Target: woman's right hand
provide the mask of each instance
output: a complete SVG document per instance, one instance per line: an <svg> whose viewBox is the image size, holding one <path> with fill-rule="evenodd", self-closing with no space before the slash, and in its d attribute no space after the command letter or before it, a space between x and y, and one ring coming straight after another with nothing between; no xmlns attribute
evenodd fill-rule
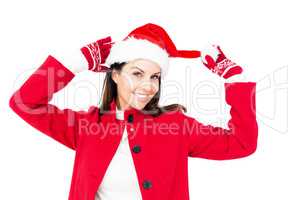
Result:
<svg viewBox="0 0 300 200"><path fill-rule="evenodd" d="M91 43L86 45L80 49L83 54L85 57L88 63L88 70L90 70L96 72L105 72L110 70L110 68L104 64L108 56L113 43L110 36L103 38Z"/></svg>

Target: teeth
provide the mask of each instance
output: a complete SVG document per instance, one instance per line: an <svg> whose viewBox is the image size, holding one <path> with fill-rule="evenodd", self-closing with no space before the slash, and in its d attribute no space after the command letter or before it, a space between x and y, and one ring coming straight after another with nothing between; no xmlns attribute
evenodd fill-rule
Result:
<svg viewBox="0 0 300 200"><path fill-rule="evenodd" d="M136 95L143 98L147 97L147 95L135 93Z"/></svg>
<svg viewBox="0 0 300 200"><path fill-rule="evenodd" d="M146 101L148 99L148 95L136 93L134 93L137 98L143 101Z"/></svg>

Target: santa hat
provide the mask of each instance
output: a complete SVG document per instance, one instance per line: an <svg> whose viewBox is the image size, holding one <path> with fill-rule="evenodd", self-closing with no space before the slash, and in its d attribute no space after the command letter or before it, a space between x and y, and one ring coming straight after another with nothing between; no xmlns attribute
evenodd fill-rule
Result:
<svg viewBox="0 0 300 200"><path fill-rule="evenodd" d="M112 64L116 62L127 62L136 59L147 59L153 61L158 64L161 68L161 76L164 77L168 71L169 63L169 58L173 57L188 58L196 58L201 56L200 51L194 50L178 50L173 42L165 30L161 27L155 24L149 23L135 29L126 36L123 40L113 43L110 50L108 56L105 61L105 64L110 66Z"/></svg>

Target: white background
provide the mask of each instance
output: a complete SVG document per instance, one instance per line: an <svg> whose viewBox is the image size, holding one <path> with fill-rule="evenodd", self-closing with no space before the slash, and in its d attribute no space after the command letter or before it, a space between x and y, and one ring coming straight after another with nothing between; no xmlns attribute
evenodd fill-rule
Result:
<svg viewBox="0 0 300 200"><path fill-rule="evenodd" d="M298 98L299 52L299 7L295 1L218 1L214 0L206 1L91 1L37 1L32 0L24 1L13 0L0 3L1 35L0 39L1 85L1 95L0 182L0 199L43 199L47 200L60 199L67 199L71 180L74 152L50 139L27 124L11 111L8 105L9 97L44 60L47 55L55 51L68 52L78 49L83 45L110 34L114 40L120 40L133 29L148 22L159 24L166 29L179 49L201 49L205 44L215 42L221 45L226 55L236 62L243 66L248 80L257 82L257 117L259 125L259 138L257 151L249 157L228 161L217 161L193 158L189 160L189 177L190 195L192 200L204 199L209 200L226 199L230 200L275 199L300 199L300 193L296 191L300 184L300 154L299 132L296 126L299 111ZM179 60L173 60L166 82L172 84L176 79L177 91L170 95L171 89L164 84L162 104L179 103L186 106L189 114L202 122L225 126L230 116L224 99L222 80L203 67L198 60ZM52 102L61 107L69 107L75 110L85 110L91 105L97 105L102 86L103 75L90 72L82 72L62 91L56 94ZM192 102L193 95L198 86L202 97L197 108ZM210 86L208 89L199 88L199 83ZM212 87L220 88L212 94L208 93ZM210 112L213 108L217 112Z"/></svg>

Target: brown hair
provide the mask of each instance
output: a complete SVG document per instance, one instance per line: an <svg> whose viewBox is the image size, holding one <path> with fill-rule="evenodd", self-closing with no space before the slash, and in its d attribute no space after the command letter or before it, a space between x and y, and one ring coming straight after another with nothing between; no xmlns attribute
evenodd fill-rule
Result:
<svg viewBox="0 0 300 200"><path fill-rule="evenodd" d="M114 69L118 71L121 71L124 65L128 63L125 62L119 63L118 62L111 65L110 66L111 71L107 72L105 77L102 91L101 100L102 104L100 106L100 114L101 116L104 112L109 111L110 107L110 104L114 99L116 102L117 98L117 85L113 80L111 74L112 76L112 70ZM155 117L160 115L163 113L171 111L178 111L178 110L186 112L186 108L183 106L179 104L173 104L161 107L158 106L159 98L160 98L161 84L161 78L159 78L159 89L155 96L148 103L143 109L142 112L151 114L151 115Z"/></svg>

